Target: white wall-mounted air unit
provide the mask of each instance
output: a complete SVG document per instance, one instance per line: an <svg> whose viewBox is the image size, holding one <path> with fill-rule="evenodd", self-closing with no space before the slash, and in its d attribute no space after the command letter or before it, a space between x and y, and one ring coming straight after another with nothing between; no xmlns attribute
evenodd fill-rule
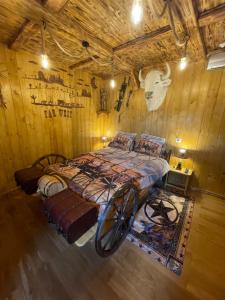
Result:
<svg viewBox="0 0 225 300"><path fill-rule="evenodd" d="M213 53L209 56L208 61L208 63L207 70L211 70L220 68L224 68L225 66L225 52L216 52L218 53Z"/></svg>

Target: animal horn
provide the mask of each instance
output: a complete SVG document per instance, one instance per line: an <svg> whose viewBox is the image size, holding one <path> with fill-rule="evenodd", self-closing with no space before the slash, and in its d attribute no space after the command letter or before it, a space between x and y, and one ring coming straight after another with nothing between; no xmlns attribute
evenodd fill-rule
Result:
<svg viewBox="0 0 225 300"><path fill-rule="evenodd" d="M162 80L169 79L170 75L171 75L171 71L170 67L168 63L166 63L166 69L167 69L166 73L162 76Z"/></svg>
<svg viewBox="0 0 225 300"><path fill-rule="evenodd" d="M140 69L139 74L139 80L140 82L144 82L144 80L142 76L142 69Z"/></svg>

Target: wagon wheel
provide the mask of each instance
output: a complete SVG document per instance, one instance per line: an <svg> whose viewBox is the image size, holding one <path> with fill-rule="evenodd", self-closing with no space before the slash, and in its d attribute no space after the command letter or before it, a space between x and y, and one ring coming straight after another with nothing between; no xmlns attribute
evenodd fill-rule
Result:
<svg viewBox="0 0 225 300"><path fill-rule="evenodd" d="M138 207L138 197L137 192L130 182L124 186L120 189L113 195L104 211L99 220L96 234L95 243L96 252L102 257L106 257L112 254L116 251L123 241L128 233L134 221L135 215L137 211Z"/></svg>
<svg viewBox="0 0 225 300"><path fill-rule="evenodd" d="M63 162L67 159L62 155L56 154L51 154L43 156L33 163L35 164L31 165L34 167L34 166L40 168L42 170L46 169L44 168L52 164L54 164L59 162Z"/></svg>

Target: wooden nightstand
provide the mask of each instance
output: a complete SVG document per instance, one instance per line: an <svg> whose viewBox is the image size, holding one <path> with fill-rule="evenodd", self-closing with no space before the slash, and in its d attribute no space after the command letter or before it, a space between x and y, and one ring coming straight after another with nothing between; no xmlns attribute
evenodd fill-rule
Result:
<svg viewBox="0 0 225 300"><path fill-rule="evenodd" d="M170 171L166 174L165 188L170 188L182 192L185 196L187 193L189 182L193 173L193 170L189 169L187 173L185 173L185 168L181 170L176 170L175 168L171 167L170 166Z"/></svg>

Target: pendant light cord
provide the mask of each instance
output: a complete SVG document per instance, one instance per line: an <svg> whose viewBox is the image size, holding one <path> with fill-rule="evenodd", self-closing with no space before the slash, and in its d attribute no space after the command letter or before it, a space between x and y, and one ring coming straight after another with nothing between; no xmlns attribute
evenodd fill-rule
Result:
<svg viewBox="0 0 225 300"><path fill-rule="evenodd" d="M42 21L41 24L41 35L42 49L42 55L45 55L46 54L45 47L45 33L46 25L45 21Z"/></svg>
<svg viewBox="0 0 225 300"><path fill-rule="evenodd" d="M63 48L55 37L52 31L49 27L46 27L47 30L50 36L59 49L64 53L69 56L73 58L80 58L83 52L83 48L79 53L80 54L73 54L69 52Z"/></svg>

